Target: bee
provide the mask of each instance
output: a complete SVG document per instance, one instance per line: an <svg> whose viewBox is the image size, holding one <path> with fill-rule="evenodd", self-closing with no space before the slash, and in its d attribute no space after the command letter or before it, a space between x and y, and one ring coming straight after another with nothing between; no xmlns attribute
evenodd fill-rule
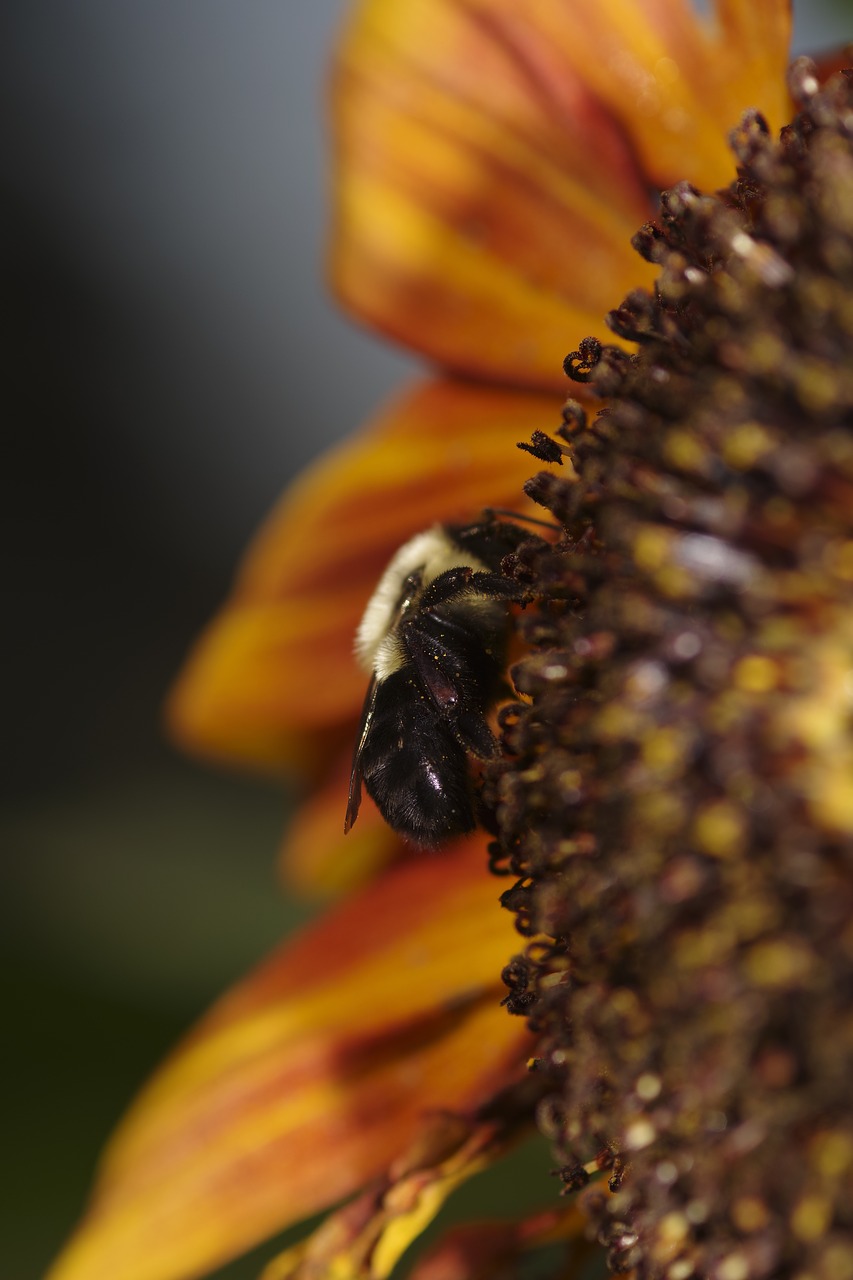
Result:
<svg viewBox="0 0 853 1280"><path fill-rule="evenodd" d="M474 523L438 525L413 537L392 557L367 606L356 635L355 654L370 678L355 746L344 830L348 833L358 816L363 783L388 825L418 846L435 846L449 837L473 831L475 820L469 757L485 760L495 755L499 747L486 718L504 686L510 603L525 599L523 588L499 572L502 559L532 535L518 525L488 516Z"/></svg>

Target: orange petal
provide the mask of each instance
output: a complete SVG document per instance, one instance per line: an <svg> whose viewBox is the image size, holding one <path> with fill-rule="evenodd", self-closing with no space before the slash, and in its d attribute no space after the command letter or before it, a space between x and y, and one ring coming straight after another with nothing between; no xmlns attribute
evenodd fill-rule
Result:
<svg viewBox="0 0 853 1280"><path fill-rule="evenodd" d="M329 774L299 807L285 834L280 862L284 882L289 890L301 895L338 897L368 881L379 869L411 850L386 824L368 795L364 793L357 823L346 836L343 830L343 821L346 810L352 757L352 743L349 748L339 753Z"/></svg>
<svg viewBox="0 0 853 1280"><path fill-rule="evenodd" d="M230 600L199 642L172 696L167 714L175 737L192 749L257 766L312 768L317 734L332 734L356 719L365 693L365 678L352 657L353 637L358 620L384 566L397 547L411 535L437 521L469 518L486 505L505 505L517 510L533 511L520 489L533 469L529 456L514 447L534 429L552 429L559 420L560 398L499 391L446 380L421 386L400 400L372 426L319 461L296 482L260 532L243 565Z"/></svg>
<svg viewBox="0 0 853 1280"><path fill-rule="evenodd" d="M683 178L712 189L731 180L735 169L725 138L747 106L759 106L778 128L788 107L784 81L789 25L788 5L780 0L722 0L718 27L701 23L686 0L424 0L361 0L339 50L333 97L339 167L332 255L332 276L345 303L378 328L451 369L518 385L560 386L560 359L633 287L650 283L654 273L630 248L630 236L653 211L654 192Z"/></svg>
<svg viewBox="0 0 853 1280"><path fill-rule="evenodd" d="M497 908L498 884L484 872L482 847L470 842L399 866L277 953L219 1003L145 1089L106 1152L90 1212L48 1280L176 1280L208 1270L288 1225L341 1198L383 1170L414 1137L432 1110L468 1111L521 1073L529 1041L524 1028L499 1007L502 991L497 975L517 944L510 917Z"/></svg>
<svg viewBox="0 0 853 1280"><path fill-rule="evenodd" d="M454 1117L434 1117L403 1160L395 1163L395 1169L374 1187L327 1219L311 1237L278 1257L265 1270L261 1280L322 1280L333 1275L338 1280L386 1280L408 1246L424 1231L454 1189L499 1157L517 1134L518 1120L477 1120L465 1123Z"/></svg>
<svg viewBox="0 0 853 1280"><path fill-rule="evenodd" d="M370 0L358 6L340 51L333 100L339 167L332 255L332 278L346 304L385 332L453 369L517 385L561 387L561 359L585 334L599 330L604 313L632 286L651 279L653 274L630 248L630 237L651 212L643 181L620 128L526 20L534 5L514 6L526 16L517 23L500 2L483 7L454 0Z"/></svg>
<svg viewBox="0 0 853 1280"><path fill-rule="evenodd" d="M683 179L710 190L733 180L735 163L726 139L745 109L755 106L765 114L773 131L784 125L791 107L785 81L791 29L790 0L717 0L715 17L700 19L691 0L599 0L594 6L565 0L532 0L530 22L541 40L558 49L571 74L577 74L626 130L644 172L657 188ZM480 8L490 9L495 0L474 0ZM510 10L512 0L497 0L499 7Z"/></svg>

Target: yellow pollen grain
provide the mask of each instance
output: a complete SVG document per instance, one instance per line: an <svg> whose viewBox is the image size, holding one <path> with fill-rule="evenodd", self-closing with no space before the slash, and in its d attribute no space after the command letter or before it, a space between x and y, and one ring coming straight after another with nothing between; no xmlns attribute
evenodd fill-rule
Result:
<svg viewBox="0 0 853 1280"><path fill-rule="evenodd" d="M832 1217L832 1206L830 1201L820 1195L807 1195L799 1203L794 1210L791 1220L791 1229L798 1239L805 1242L815 1241L825 1234Z"/></svg>
<svg viewBox="0 0 853 1280"><path fill-rule="evenodd" d="M655 582L658 589L662 594L671 599L679 599L692 596L696 593L696 583L689 571L679 566L667 564L661 567L655 576Z"/></svg>
<svg viewBox="0 0 853 1280"><path fill-rule="evenodd" d="M697 817L694 828L694 837L699 848L704 852L718 858L729 858L735 856L743 846L745 831L743 817L735 807L726 801L720 801L706 807Z"/></svg>
<svg viewBox="0 0 853 1280"><path fill-rule="evenodd" d="M749 951L745 959L745 966L750 979L759 987L782 987L802 983L811 971L813 960L807 949L798 942L782 940L772 940L756 944Z"/></svg>
<svg viewBox="0 0 853 1280"><path fill-rule="evenodd" d="M853 1162L853 1140L847 1134L826 1132L816 1136L811 1145L812 1162L819 1174L828 1179L835 1179L847 1170Z"/></svg>
<svg viewBox="0 0 853 1280"><path fill-rule="evenodd" d="M660 729L649 734L643 742L642 757L645 764L657 773L671 773L677 765L683 762L685 753L685 744L682 734L672 729Z"/></svg>
<svg viewBox="0 0 853 1280"><path fill-rule="evenodd" d="M750 1270L749 1263L744 1254L734 1253L729 1255L718 1264L715 1275L717 1280L747 1280Z"/></svg>
<svg viewBox="0 0 853 1280"><path fill-rule="evenodd" d="M683 1213L675 1211L667 1214L662 1218L658 1228L658 1238L668 1244L680 1243L690 1234L690 1223Z"/></svg>
<svg viewBox="0 0 853 1280"><path fill-rule="evenodd" d="M613 702L604 708L596 720L596 732L603 741L616 741L640 738L645 721L643 717L618 702Z"/></svg>
<svg viewBox="0 0 853 1280"><path fill-rule="evenodd" d="M655 571L665 564L669 554L670 539L668 534L658 527L652 526L644 526L637 531L634 540L634 561L640 569L648 571Z"/></svg>
<svg viewBox="0 0 853 1280"><path fill-rule="evenodd" d="M740 1231L749 1234L763 1229L769 1223L769 1214L766 1204L758 1196L750 1195L737 1198L732 1207L732 1218L735 1225Z"/></svg>
<svg viewBox="0 0 853 1280"><path fill-rule="evenodd" d="M734 944L734 940L729 929L723 926L710 925L702 929L687 931L680 936L676 945L676 960L678 967L688 970L695 970L720 962L730 954Z"/></svg>
<svg viewBox="0 0 853 1280"><path fill-rule="evenodd" d="M808 797L809 807L821 826L845 832L853 832L853 791L850 781L853 770L853 757L848 750L832 762L824 760L820 762L820 772L813 777Z"/></svg>
<svg viewBox="0 0 853 1280"><path fill-rule="evenodd" d="M793 699L780 708L779 720L783 728L797 738L812 752L835 751L843 740L846 730L846 710L842 697L847 692L838 686L834 689L827 685L814 694Z"/></svg>
<svg viewBox="0 0 853 1280"><path fill-rule="evenodd" d="M543 780L545 776L545 769L541 763L535 763L529 768L523 771L520 776L525 783L534 784Z"/></svg>
<svg viewBox="0 0 853 1280"><path fill-rule="evenodd" d="M730 903L723 914L736 936L743 940L755 938L773 928L778 921L778 912L771 901L757 893L754 892Z"/></svg>
<svg viewBox="0 0 853 1280"><path fill-rule="evenodd" d="M836 576L845 581L853 581L853 541L846 541L832 548L832 569Z"/></svg>
<svg viewBox="0 0 853 1280"><path fill-rule="evenodd" d="M735 685L740 689L746 692L758 694L767 693L776 687L778 683L779 672L776 663L766 657L759 655L751 655L742 659L735 667L733 677Z"/></svg>
<svg viewBox="0 0 853 1280"><path fill-rule="evenodd" d="M795 620L791 617L782 616L763 619L760 634L763 648L768 651L772 649L779 651L786 649L796 651L786 654L785 672L788 677L791 668L797 669L798 663L801 670L810 670L810 662L806 661L803 655L795 653L802 645L802 620Z"/></svg>
<svg viewBox="0 0 853 1280"><path fill-rule="evenodd" d="M677 796L667 791L652 791L637 798L636 809L637 818L647 830L651 830L659 835L674 832L683 823L685 815L685 806Z"/></svg>
<svg viewBox="0 0 853 1280"><path fill-rule="evenodd" d="M747 343L749 362L765 373L772 373L783 367L788 355L786 348L780 338L767 332L763 332L755 335L752 340Z"/></svg>
<svg viewBox="0 0 853 1280"><path fill-rule="evenodd" d="M746 470L753 466L772 446L771 438L760 424L753 422L746 422L732 430L725 441L722 450L724 460L730 466L738 470Z"/></svg>
<svg viewBox="0 0 853 1280"><path fill-rule="evenodd" d="M633 1017L636 1013L640 1006L637 994L632 989L621 987L612 992L609 1002L614 1013L626 1018Z"/></svg>
<svg viewBox="0 0 853 1280"><path fill-rule="evenodd" d="M660 1077L652 1073L645 1073L638 1078L636 1086L636 1091L639 1097L646 1101L650 1101L658 1097L661 1091L662 1085Z"/></svg>
<svg viewBox="0 0 853 1280"><path fill-rule="evenodd" d="M703 472L707 464L707 452L694 434L684 430L672 430L667 435L663 444L663 450L666 460L677 469L690 472Z"/></svg>
<svg viewBox="0 0 853 1280"><path fill-rule="evenodd" d="M793 379L795 392L802 406L810 412L820 412L832 406L838 391L838 375L836 369L828 362L814 358L808 359L804 358L793 369Z"/></svg>
<svg viewBox="0 0 853 1280"><path fill-rule="evenodd" d="M629 1125L625 1132L625 1143L627 1148L631 1150L640 1150L648 1146L654 1141L656 1134L654 1127L648 1119L641 1118Z"/></svg>
<svg viewBox="0 0 853 1280"><path fill-rule="evenodd" d="M688 1280L695 1272L695 1267L693 1262L687 1258L681 1258L671 1264L666 1273L666 1280Z"/></svg>

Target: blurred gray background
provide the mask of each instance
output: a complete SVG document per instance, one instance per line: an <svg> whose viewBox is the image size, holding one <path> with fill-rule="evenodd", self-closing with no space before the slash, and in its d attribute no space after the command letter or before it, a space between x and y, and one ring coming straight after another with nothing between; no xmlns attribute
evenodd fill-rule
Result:
<svg viewBox="0 0 853 1280"><path fill-rule="evenodd" d="M415 364L340 318L323 289L322 264L327 185L322 91L330 42L344 5L338 0L8 0L0 6L0 170L5 370L3 540L5 724L0 822L0 967L8 1041L4 1051L4 1164L13 1175L0 1200L0 1276L23 1280L39 1276L79 1212L97 1150L128 1097L187 1022L299 919L300 909L282 900L272 868L288 798L270 784L214 772L178 757L161 739L161 698L192 639L224 595L242 548L291 475L360 422ZM821 47L850 35L849 3L800 5L797 48ZM221 1275L252 1277L269 1248Z"/></svg>

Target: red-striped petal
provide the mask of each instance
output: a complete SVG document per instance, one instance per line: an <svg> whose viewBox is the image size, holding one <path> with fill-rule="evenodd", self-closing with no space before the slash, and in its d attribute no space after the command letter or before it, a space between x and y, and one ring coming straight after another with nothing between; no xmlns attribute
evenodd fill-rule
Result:
<svg viewBox="0 0 853 1280"><path fill-rule="evenodd" d="M528 1040L522 1024L501 1009L500 970L517 947L511 919L498 905L499 884L485 872L482 844L468 842L398 866L273 956L220 1002L144 1090L107 1150L88 1216L50 1274L50 1280L178 1280L208 1270L279 1230L350 1193L389 1166L417 1135L431 1111L468 1111L523 1072Z"/></svg>
<svg viewBox="0 0 853 1280"><path fill-rule="evenodd" d="M379 329L452 370L516 386L560 386L560 359L588 333L600 332L603 317L631 288L650 284L654 273L630 248L631 234L654 212L658 190L684 178L711 190L734 178L734 162L725 139L747 107L759 107L777 129L790 108L784 83L790 24L788 0L720 0L716 22L701 20L688 0L525 0L364 0L356 7L340 49L334 85L338 172L331 258L333 279L345 304Z"/></svg>

